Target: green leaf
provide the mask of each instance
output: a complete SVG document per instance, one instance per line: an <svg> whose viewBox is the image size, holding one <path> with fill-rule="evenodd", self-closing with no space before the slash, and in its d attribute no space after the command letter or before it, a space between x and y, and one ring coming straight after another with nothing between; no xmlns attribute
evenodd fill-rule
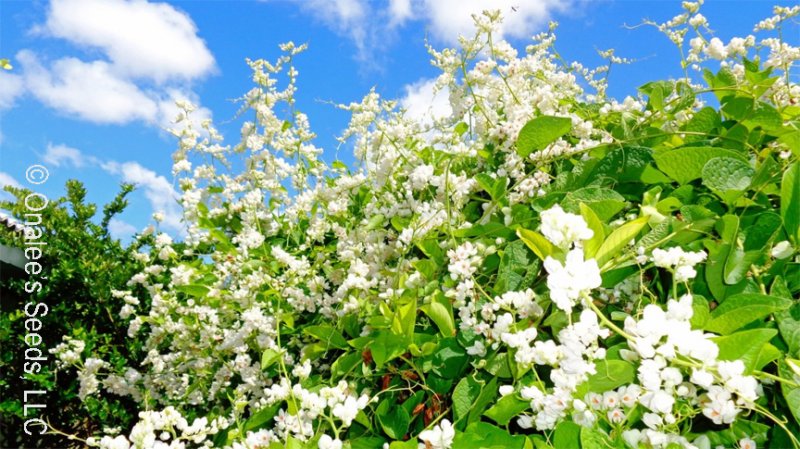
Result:
<svg viewBox="0 0 800 449"><path fill-rule="evenodd" d="M725 263L724 272L724 282L730 285L734 285L742 281L745 277L752 264L756 262L762 255L762 251L756 250L746 252L738 248L733 248L728 257Z"/></svg>
<svg viewBox="0 0 800 449"><path fill-rule="evenodd" d="M709 133L721 125L721 120L717 111L711 107L705 107L695 113L693 117L688 121L684 127L684 130L691 133L696 133L702 135L690 134L686 136L686 141L691 141L703 139Z"/></svg>
<svg viewBox="0 0 800 449"><path fill-rule="evenodd" d="M601 221L608 221L625 207L625 198L620 194L614 190L602 187L591 186L585 187L569 193L565 196L562 206L567 210L572 211L578 211L580 205L584 204L591 207Z"/></svg>
<svg viewBox="0 0 800 449"><path fill-rule="evenodd" d="M777 313L776 312L775 316L781 336L788 346L788 355L794 357L800 357L800 306L796 305L791 308Z"/></svg>
<svg viewBox="0 0 800 449"><path fill-rule="evenodd" d="M743 192L749 187L755 174L755 170L746 162L739 159L726 157L718 157L710 160L705 164L702 170L702 174L703 184L708 187L729 203L731 203Z"/></svg>
<svg viewBox="0 0 800 449"><path fill-rule="evenodd" d="M562 136L569 132L572 126L572 120L569 118L549 116L540 116L526 123L521 130L517 139L517 153L524 158L533 152L542 150Z"/></svg>
<svg viewBox="0 0 800 449"><path fill-rule="evenodd" d="M719 352L718 359L727 361L742 360L745 365L745 375L763 366L757 366L760 358L765 346L778 332L773 329L754 329L737 332L730 335L712 338L719 348Z"/></svg>
<svg viewBox="0 0 800 449"><path fill-rule="evenodd" d="M208 286L196 284L189 284L187 285L180 285L175 287L175 290L182 292L190 296L200 298L206 296L210 290Z"/></svg>
<svg viewBox="0 0 800 449"><path fill-rule="evenodd" d="M244 426L245 430L256 430L262 428L270 421L271 421L278 412L281 404L274 404L256 412L245 422Z"/></svg>
<svg viewBox="0 0 800 449"><path fill-rule="evenodd" d="M392 398L385 398L376 409L376 415L383 431L392 439L401 439L407 434L411 418L404 407L396 406Z"/></svg>
<svg viewBox="0 0 800 449"><path fill-rule="evenodd" d="M596 373L590 376L587 381L580 385L577 390L576 397L582 397L590 392L601 393L615 389L620 386L632 382L635 376L635 370L633 365L628 362L621 360L600 360L595 363L596 369Z"/></svg>
<svg viewBox="0 0 800 449"><path fill-rule="evenodd" d="M508 179L505 177L494 178L487 174L483 173L480 173L475 176L475 179L481 187L481 188L487 192L494 201L499 202L505 195Z"/></svg>
<svg viewBox="0 0 800 449"><path fill-rule="evenodd" d="M553 437L553 446L556 448L580 448L581 439L580 438L581 426L570 421L563 421L556 426Z"/></svg>
<svg viewBox="0 0 800 449"><path fill-rule="evenodd" d="M796 245L800 244L800 162L794 162L787 168L782 177L781 190L781 214L786 232Z"/></svg>
<svg viewBox="0 0 800 449"><path fill-rule="evenodd" d="M579 205L581 214L588 226L594 233L591 239L584 241L584 250L587 258L593 258L596 254L605 239L605 232L602 223L598 217L590 207L582 203Z"/></svg>
<svg viewBox="0 0 800 449"><path fill-rule="evenodd" d="M560 250L542 235L535 231L519 228L518 228L516 232L519 237L541 260L545 260L548 256L552 256L560 252Z"/></svg>
<svg viewBox="0 0 800 449"><path fill-rule="evenodd" d="M477 399L480 394L484 384L475 380L472 376L468 376L461 379L454 389L452 398L454 417L457 422L468 416L473 404Z"/></svg>
<svg viewBox="0 0 800 449"><path fill-rule="evenodd" d="M760 127L767 131L773 131L781 128L783 124L783 120L779 111L772 106L764 102L759 101L754 104L751 114L743 123L752 129L758 127Z"/></svg>
<svg viewBox="0 0 800 449"><path fill-rule="evenodd" d="M763 318L773 313L788 309L792 304L792 300L765 295L749 293L742 293L729 297L712 312L710 320L705 325L703 329L723 335L727 335L749 323Z"/></svg>
<svg viewBox="0 0 800 449"><path fill-rule="evenodd" d="M431 302L422 306L420 308L437 326L441 334L445 337L455 336L456 332L452 306L448 299L439 291L431 297Z"/></svg>
<svg viewBox="0 0 800 449"><path fill-rule="evenodd" d="M484 413L485 416L491 419L500 425L507 425L511 419L518 415L522 412L530 408L530 401L525 401L517 397L513 394L504 396L493 406Z"/></svg>
<svg viewBox="0 0 800 449"><path fill-rule="evenodd" d="M635 146L627 146L619 148L615 148L609 151L597 164L586 178L589 182L606 178L623 182L643 182L647 183L652 181L663 182L669 182L669 178L660 173L651 165L653 161L653 152L650 148Z"/></svg>
<svg viewBox="0 0 800 449"><path fill-rule="evenodd" d="M604 264L615 257L635 238L648 222L648 217L640 217L621 226L612 232L605 240L598 250L595 257L599 266L602 268Z"/></svg>
<svg viewBox="0 0 800 449"><path fill-rule="evenodd" d="M725 114L726 118L738 121L742 121L748 118L752 112L755 106L755 102L752 97L738 96L729 96L722 101L721 110Z"/></svg>
<svg viewBox="0 0 800 449"><path fill-rule="evenodd" d="M390 444L389 449L417 449L419 444L417 438L413 438L407 441L395 441Z"/></svg>
<svg viewBox="0 0 800 449"><path fill-rule="evenodd" d="M261 367L262 371L268 368L280 359L282 353L273 349L266 349L262 354L261 363Z"/></svg>
<svg viewBox="0 0 800 449"><path fill-rule="evenodd" d="M353 369L360 363L362 362L362 358L361 354L355 353L348 353L339 357L331 366L331 374L333 378L340 378L345 375Z"/></svg>
<svg viewBox="0 0 800 449"><path fill-rule="evenodd" d="M526 443L526 439L524 435L515 435L513 436L506 431L490 424L481 422L477 422L468 426L465 432L457 432L453 441L452 448L465 449L523 449Z"/></svg>
<svg viewBox="0 0 800 449"><path fill-rule="evenodd" d="M324 343L331 347L342 349L348 348L347 341L341 333L341 332L329 325L317 325L315 326L309 326L303 329L303 332L317 338Z"/></svg>
<svg viewBox="0 0 800 449"><path fill-rule="evenodd" d="M495 294L500 295L508 291L517 291L528 271L538 271L537 267L533 265L539 262L537 259L526 247L525 243L521 240L516 240L511 242L503 249L494 289Z"/></svg>
<svg viewBox="0 0 800 449"><path fill-rule="evenodd" d="M466 366L469 358L465 350L460 346L455 338L449 337L441 340L437 351L432 356L433 367L432 372L446 379L454 379L458 377Z"/></svg>
<svg viewBox="0 0 800 449"><path fill-rule="evenodd" d="M581 449L604 449L613 447L610 442L608 436L596 428L585 427L581 427L580 434Z"/></svg>
<svg viewBox="0 0 800 449"><path fill-rule="evenodd" d="M404 335L397 335L385 330L381 330L369 346L375 363L377 368L381 368L385 363L401 355L407 351L407 347L412 343L411 339Z"/></svg>
<svg viewBox="0 0 800 449"><path fill-rule="evenodd" d="M735 151L716 147L684 147L663 151L655 152L653 156L659 169L681 184L685 184L693 180L701 177L703 168L707 162L716 157L723 157L736 158L744 160L744 156Z"/></svg>
<svg viewBox="0 0 800 449"><path fill-rule="evenodd" d="M350 440L350 449L381 449L386 441L382 438L378 437L358 437ZM413 449L417 449L417 445L413 445Z"/></svg>
<svg viewBox="0 0 800 449"><path fill-rule="evenodd" d="M800 423L800 388L795 387L781 382L781 390L789 408L796 421ZM779 372L780 376L786 379L794 379L793 372L784 361L779 364Z"/></svg>
<svg viewBox="0 0 800 449"><path fill-rule="evenodd" d="M691 327L693 329L702 329L703 327L710 317L710 308L707 300L702 295L694 294L692 307L693 311L692 317L690 321Z"/></svg>
<svg viewBox="0 0 800 449"><path fill-rule="evenodd" d="M468 417L468 423L479 421L484 411L490 404L494 403L498 393L497 378L493 377L482 389L480 394L473 404Z"/></svg>

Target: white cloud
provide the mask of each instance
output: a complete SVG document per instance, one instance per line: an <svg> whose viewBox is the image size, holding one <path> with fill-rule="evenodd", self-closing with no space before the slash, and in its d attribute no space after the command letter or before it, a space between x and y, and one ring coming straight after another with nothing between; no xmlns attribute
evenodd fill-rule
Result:
<svg viewBox="0 0 800 449"><path fill-rule="evenodd" d="M468 36L474 34L474 22L472 18L472 14L480 14L483 10L490 9L500 10L504 18L500 34L520 38L527 38L535 34L538 28L547 20L553 12L567 10L574 0L494 0L490 2L485 0L423 0L417 5L420 10L420 15L424 16L430 25L430 30L435 37L449 44L456 43L459 34Z"/></svg>
<svg viewBox="0 0 800 449"><path fill-rule="evenodd" d="M398 25L403 23L407 20L412 18L413 14L411 0L390 0L389 4L389 8L390 25Z"/></svg>
<svg viewBox="0 0 800 449"><path fill-rule="evenodd" d="M193 79L207 74L214 69L214 59L204 42L197 34L197 28L188 15L165 3L154 3L138 0L51 0L46 23L36 30L79 44L102 49L109 57L116 69L131 77L146 77L161 82L171 78Z"/></svg>
<svg viewBox="0 0 800 449"><path fill-rule="evenodd" d="M12 107L19 96L23 94L24 90L24 85L23 78L19 75L2 70L0 70L0 110Z"/></svg>
<svg viewBox="0 0 800 449"><path fill-rule="evenodd" d="M62 164L76 168L81 168L89 164L95 165L97 162L96 158L89 156L85 156L80 150L61 144L54 145L52 144L48 144L46 152L42 157L43 162L55 167L60 167Z"/></svg>
<svg viewBox="0 0 800 449"><path fill-rule="evenodd" d="M184 227L181 223L181 208L178 202L179 195L166 178L143 166L136 162L130 162L120 163L112 161L101 164L102 168L112 174L120 176L124 182L135 184L138 189L142 189L153 210L164 213L165 218L162 224L166 227L178 232L184 232Z"/></svg>
<svg viewBox="0 0 800 449"><path fill-rule="evenodd" d="M199 97L191 90L191 82L215 71L214 59L204 42L197 34L197 28L188 15L165 3L154 3L143 0L51 0L45 23L33 29L36 33L63 39L80 46L99 50L106 57L89 61L67 56L53 61L42 61L32 50L22 50L16 55L21 67L21 75L8 85L0 82L0 107L10 105L23 88L42 103L66 116L101 124L124 124L137 121L164 128L169 128L178 111L173 102L180 99L199 104ZM199 107L196 115L198 120L211 117L210 110Z"/></svg>
<svg viewBox="0 0 800 449"><path fill-rule="evenodd" d="M65 114L76 115L82 119L99 123L124 123L136 120L154 120L158 110L157 104L133 83L118 76L111 65L102 61L84 62L74 58L63 58L56 61L50 69L45 68L31 51L23 50L17 54L17 59L20 63L25 74L27 87L30 93L46 105Z"/></svg>
<svg viewBox="0 0 800 449"><path fill-rule="evenodd" d="M137 230L136 227L124 221L114 218L109 221L108 226L109 234L113 237L117 239L122 239L127 238L136 233Z"/></svg>
<svg viewBox="0 0 800 449"><path fill-rule="evenodd" d="M456 44L460 34L470 36L474 34L473 14L479 14L484 10L500 10L505 19L500 30L500 35L518 38L527 38L537 33L554 12L569 11L576 0L389 0L385 7L377 7L377 3L366 0L294 0L303 10L322 21L336 32L349 37L356 45L359 59L369 60L375 50L393 39L395 29L412 20L422 22L430 31L434 39L447 44Z"/></svg>
<svg viewBox="0 0 800 449"><path fill-rule="evenodd" d="M422 79L414 83L405 86L405 95L400 101L400 106L406 110L406 115L412 118L426 122L431 122L433 118L440 118L448 116L452 110L449 103L449 94L446 88L434 93L435 79Z"/></svg>
<svg viewBox="0 0 800 449"><path fill-rule="evenodd" d="M370 30L368 24L376 22L368 2L364 0L293 0L306 12L325 23L328 27L340 34L348 36L352 39L358 50L358 56L361 60L366 58L371 44L369 37Z"/></svg>
<svg viewBox="0 0 800 449"><path fill-rule="evenodd" d="M4 172L0 172L0 200L7 201L14 201L14 196L4 190L4 186L10 186L18 188L22 187L20 183L12 176L9 174Z"/></svg>
<svg viewBox="0 0 800 449"><path fill-rule="evenodd" d="M0 189L6 186L10 186L18 188L22 187L20 183L12 176L9 174L4 172L0 172Z"/></svg>

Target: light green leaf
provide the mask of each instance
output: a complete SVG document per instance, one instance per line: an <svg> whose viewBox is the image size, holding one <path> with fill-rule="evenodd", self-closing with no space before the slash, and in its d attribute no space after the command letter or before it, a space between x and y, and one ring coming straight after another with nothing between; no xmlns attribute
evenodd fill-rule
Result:
<svg viewBox="0 0 800 449"><path fill-rule="evenodd" d="M581 397L590 392L601 393L612 390L622 385L627 384L632 382L635 376L635 370L633 365L628 362L621 360L600 360L595 363L596 367L596 373L590 376L589 379L579 386L577 390L576 396Z"/></svg>
<svg viewBox="0 0 800 449"><path fill-rule="evenodd" d="M596 428L588 427L581 427L580 434L581 449L604 449L612 447L609 440L608 436Z"/></svg>
<svg viewBox="0 0 800 449"><path fill-rule="evenodd" d="M547 116L540 116L529 121L521 130L517 139L517 152L521 157L526 157L535 151L542 150L562 136L569 132L572 126L572 122L570 118Z"/></svg>
<svg viewBox="0 0 800 449"><path fill-rule="evenodd" d="M635 238L648 222L648 217L640 217L621 226L612 232L605 240L598 250L595 257L602 270L603 265L618 255L622 250L626 246Z"/></svg>
<svg viewBox="0 0 800 449"><path fill-rule="evenodd" d="M522 412L530 408L530 401L525 401L517 397L513 394L504 396L493 406L484 413L484 416L488 417L500 425L507 425L511 420L513 418Z"/></svg>
<svg viewBox="0 0 800 449"><path fill-rule="evenodd" d="M743 192L749 187L755 174L755 170L746 162L739 159L727 157L718 157L710 160L705 164L702 170L702 175L703 183L727 202L731 203Z"/></svg>
<svg viewBox="0 0 800 449"><path fill-rule="evenodd" d="M768 354L761 355L765 346L778 332L773 329L762 329L743 330L729 335L712 338L719 348L719 359L728 361L741 360L745 363L745 375L763 366L758 366L759 360L763 358L768 358ZM771 360L762 361L766 364Z"/></svg>
<svg viewBox="0 0 800 449"><path fill-rule="evenodd" d="M272 365L280 359L282 353L273 349L266 349L262 354L261 363L261 367L262 371L266 369Z"/></svg>
<svg viewBox="0 0 800 449"><path fill-rule="evenodd" d="M189 284L187 285L180 285L175 287L176 291L182 292L190 296L201 298L206 296L210 290L208 286L197 284Z"/></svg>
<svg viewBox="0 0 800 449"><path fill-rule="evenodd" d="M716 147L684 147L663 151L655 152L653 156L659 169L681 184L684 184L701 177L703 168L707 162L716 157L723 157L736 158L744 160L744 156L735 151Z"/></svg>
<svg viewBox="0 0 800 449"><path fill-rule="evenodd" d="M727 335L749 323L763 318L773 313L788 309L792 304L791 300L766 295L747 293L743 293L729 297L712 312L710 320L706 322L703 329L723 335Z"/></svg>
<svg viewBox="0 0 800 449"><path fill-rule="evenodd" d="M567 194L561 205L568 211L578 211L580 205L586 205L590 207L601 221L608 221L625 207L625 198L617 192L611 189L601 187L592 186L582 188Z"/></svg>
<svg viewBox="0 0 800 449"><path fill-rule="evenodd" d="M433 295L429 304L426 304L419 308L437 325L441 334L445 337L455 336L456 332L452 306L446 297L439 291Z"/></svg>
<svg viewBox="0 0 800 449"><path fill-rule="evenodd" d="M309 326L304 329L304 333L315 337L329 346L341 349L346 349L348 346L347 341L341 333L336 329L329 325L318 325L316 326Z"/></svg>
<svg viewBox="0 0 800 449"><path fill-rule="evenodd" d="M560 252L560 250L542 235L535 231L519 228L518 228L516 232L519 237L541 260L545 260L548 256L552 256Z"/></svg>
<svg viewBox="0 0 800 449"><path fill-rule="evenodd" d="M793 239L796 245L800 244L800 162L794 162L787 168L782 177L781 190L781 214L787 234Z"/></svg>
<svg viewBox="0 0 800 449"><path fill-rule="evenodd" d="M601 221L590 207L582 203L579 205L581 214L588 226L594 233L591 239L584 241L584 250L587 258L591 258L594 257L605 239L605 232Z"/></svg>

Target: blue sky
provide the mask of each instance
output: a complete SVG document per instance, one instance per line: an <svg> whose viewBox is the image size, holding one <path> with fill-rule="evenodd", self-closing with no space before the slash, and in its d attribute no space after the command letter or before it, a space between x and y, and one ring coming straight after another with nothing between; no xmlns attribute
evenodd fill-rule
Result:
<svg viewBox="0 0 800 449"><path fill-rule="evenodd" d="M123 238L149 224L152 211L163 210L168 216L164 230L179 234L179 210L170 196L175 187L170 171L175 139L163 130L173 115L172 100L185 97L201 105L201 113L211 117L231 144L235 142L242 121L234 120L237 98L251 88L250 73L244 58L274 59L279 55L278 44L289 40L310 45L297 64L300 73L298 107L308 114L327 160L337 156L335 138L350 118L330 104L357 101L373 87L385 97L404 99L409 107L425 107L426 81L436 76L424 47L425 37L436 47L452 45L458 33L470 30L470 12L494 5L507 15L506 38L522 49L530 36L545 29L549 19L559 21L557 48L566 59L598 65L597 49L615 48L618 56L637 59L637 63L612 69L610 95L622 98L647 81L677 75L677 50L653 27L627 28L644 20L665 21L681 11L679 1L559 0L388 0L383 2L364 0L167 1L123 0L8 0L0 2L0 57L10 57L14 70L0 74L0 184L28 185L24 170L33 163L47 166L52 176L37 190L53 198L63 193L64 182L73 177L86 183L91 201L102 204L112 198L122 180L138 184L128 210L112 225L114 234ZM756 0L708 0L702 11L721 40L752 33L752 25L771 14L772 5L793 3ZM347 148L339 148L338 157L348 161Z"/></svg>

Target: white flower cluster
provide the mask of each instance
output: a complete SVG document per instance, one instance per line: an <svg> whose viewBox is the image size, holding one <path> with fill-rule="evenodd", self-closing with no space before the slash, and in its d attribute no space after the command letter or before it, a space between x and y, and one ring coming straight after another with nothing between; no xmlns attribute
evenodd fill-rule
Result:
<svg viewBox="0 0 800 449"><path fill-rule="evenodd" d="M701 251L695 252L685 251L679 247L672 247L666 250L658 248L653 250L652 255L652 260L657 267L667 268L673 271L676 282L685 282L695 277L697 273L693 267L706 259L707 254Z"/></svg>
<svg viewBox="0 0 800 449"><path fill-rule="evenodd" d="M424 431L419 434L418 439L422 441L417 448L421 449L451 449L455 434L455 430L449 420L443 419L441 422L432 428Z"/></svg>
<svg viewBox="0 0 800 449"><path fill-rule="evenodd" d="M555 245L560 248L569 249L574 245L581 246L581 241L591 239L594 234L585 221L580 215L565 212L560 205L556 205L551 208L541 212L541 231L544 236Z"/></svg>
<svg viewBox="0 0 800 449"><path fill-rule="evenodd" d="M192 447L211 447L211 442L207 438L228 426L228 421L222 417L210 421L206 418L196 418L190 425L178 410L171 406L165 408L161 411L145 411L139 413L139 421L133 428L128 436L119 435L115 437L105 436L100 439L90 437L87 441L88 446L103 449L186 449Z"/></svg>
<svg viewBox="0 0 800 449"><path fill-rule="evenodd" d="M265 391L265 398L259 402L264 406L280 403L284 401L290 401L299 408L291 415L281 407L275 420L274 436L283 442L290 435L302 441L306 441L315 434L314 421L318 418L324 416L332 422L335 418L340 422L339 429L345 429L349 427L360 411L366 408L371 398L365 394L356 397L350 393L350 386L343 380L333 387L324 387L316 392L311 392L298 383L292 385L285 378L279 383L274 384ZM330 444L342 444L333 441Z"/></svg>
<svg viewBox="0 0 800 449"><path fill-rule="evenodd" d="M629 346L633 351L627 357L638 362L638 380L642 391L639 401L647 410L643 417L643 423L649 428L640 435L653 446L666 446L672 441L663 430L676 422L675 411L681 403L700 409L704 415L716 424L730 424L742 410L750 410L760 393L760 386L754 377L744 375L744 365L741 360L731 361L718 361L719 348L711 339L715 335L692 329L689 321L693 314L691 295L684 295L678 300L669 300L666 311L655 305L649 305L644 308L642 316L638 321L631 317L626 318L625 331L630 335Z"/></svg>
<svg viewBox="0 0 800 449"><path fill-rule="evenodd" d="M559 345L552 340L543 342L537 341L533 347L520 350L526 354L519 358L532 364L551 366L550 379L553 384L552 390L544 389L542 385L532 385L521 388L520 394L525 400L529 400L533 414L524 414L517 419L517 423L524 428L534 427L538 430L552 429L573 410L572 418L576 423L591 426L594 421L594 415L588 412L584 402L574 397L578 386L587 380L589 376L596 372L595 360L605 358L605 349L599 346L599 339L609 337L610 331L599 326L597 316L592 310L582 310L579 321L560 331L558 335Z"/></svg>
<svg viewBox="0 0 800 449"><path fill-rule="evenodd" d="M585 261L583 250L578 248L568 252L563 263L549 256L545 259L544 266L548 273L547 284L551 298L558 308L570 314L575 305L582 299L588 300L588 295L591 290L600 286L602 281L596 260L592 259Z"/></svg>

